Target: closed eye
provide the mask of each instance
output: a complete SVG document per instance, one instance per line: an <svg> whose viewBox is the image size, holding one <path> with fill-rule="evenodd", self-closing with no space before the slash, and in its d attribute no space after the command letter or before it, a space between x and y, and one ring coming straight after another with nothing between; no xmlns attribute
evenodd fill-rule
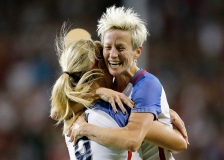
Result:
<svg viewBox="0 0 224 160"><path fill-rule="evenodd" d="M117 50L122 51L126 50L125 49L124 47L118 47Z"/></svg>
<svg viewBox="0 0 224 160"><path fill-rule="evenodd" d="M109 46L104 46L104 49L109 50L112 48Z"/></svg>

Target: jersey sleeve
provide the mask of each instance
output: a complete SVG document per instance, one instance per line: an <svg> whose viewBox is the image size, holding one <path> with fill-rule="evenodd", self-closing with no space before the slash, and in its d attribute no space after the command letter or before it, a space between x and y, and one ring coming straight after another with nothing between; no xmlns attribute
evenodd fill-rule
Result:
<svg viewBox="0 0 224 160"><path fill-rule="evenodd" d="M133 89L132 96L131 96L136 105L134 109L133 109L130 111L134 113L139 112L149 112L155 115L155 119L158 119L158 116L161 112L161 102L162 86L159 80L154 76L146 76L137 83L135 85Z"/></svg>

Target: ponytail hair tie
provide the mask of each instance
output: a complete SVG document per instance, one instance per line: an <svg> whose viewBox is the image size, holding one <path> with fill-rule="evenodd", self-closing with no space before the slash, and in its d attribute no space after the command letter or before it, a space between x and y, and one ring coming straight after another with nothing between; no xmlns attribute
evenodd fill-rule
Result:
<svg viewBox="0 0 224 160"><path fill-rule="evenodd" d="M65 74L64 73L68 75L72 78L74 78L72 79L76 82L78 82L83 74L83 72L73 72L71 73L67 71L65 71L61 74Z"/></svg>
<svg viewBox="0 0 224 160"><path fill-rule="evenodd" d="M64 73L69 75L70 77L71 75L69 72L65 71L61 74L65 74Z"/></svg>

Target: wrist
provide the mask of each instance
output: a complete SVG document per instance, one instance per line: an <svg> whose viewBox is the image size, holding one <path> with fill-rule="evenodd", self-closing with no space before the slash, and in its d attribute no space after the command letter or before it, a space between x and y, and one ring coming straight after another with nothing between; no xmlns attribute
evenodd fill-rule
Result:
<svg viewBox="0 0 224 160"><path fill-rule="evenodd" d="M99 95L102 94L104 94L104 89L105 88L101 87L97 89L96 89L95 93Z"/></svg>
<svg viewBox="0 0 224 160"><path fill-rule="evenodd" d="M83 124L79 129L79 134L80 136L84 136L88 137L89 130L88 132L89 125L87 122L84 126Z"/></svg>

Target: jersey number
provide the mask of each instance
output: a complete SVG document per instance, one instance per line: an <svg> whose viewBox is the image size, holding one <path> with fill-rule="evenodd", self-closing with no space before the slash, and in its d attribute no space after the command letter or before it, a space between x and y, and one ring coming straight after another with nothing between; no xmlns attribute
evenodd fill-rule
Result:
<svg viewBox="0 0 224 160"><path fill-rule="evenodd" d="M90 142L88 138L86 137L81 137L83 138L79 139L75 147L75 155L77 159L78 160L92 160L92 152L90 146Z"/></svg>

